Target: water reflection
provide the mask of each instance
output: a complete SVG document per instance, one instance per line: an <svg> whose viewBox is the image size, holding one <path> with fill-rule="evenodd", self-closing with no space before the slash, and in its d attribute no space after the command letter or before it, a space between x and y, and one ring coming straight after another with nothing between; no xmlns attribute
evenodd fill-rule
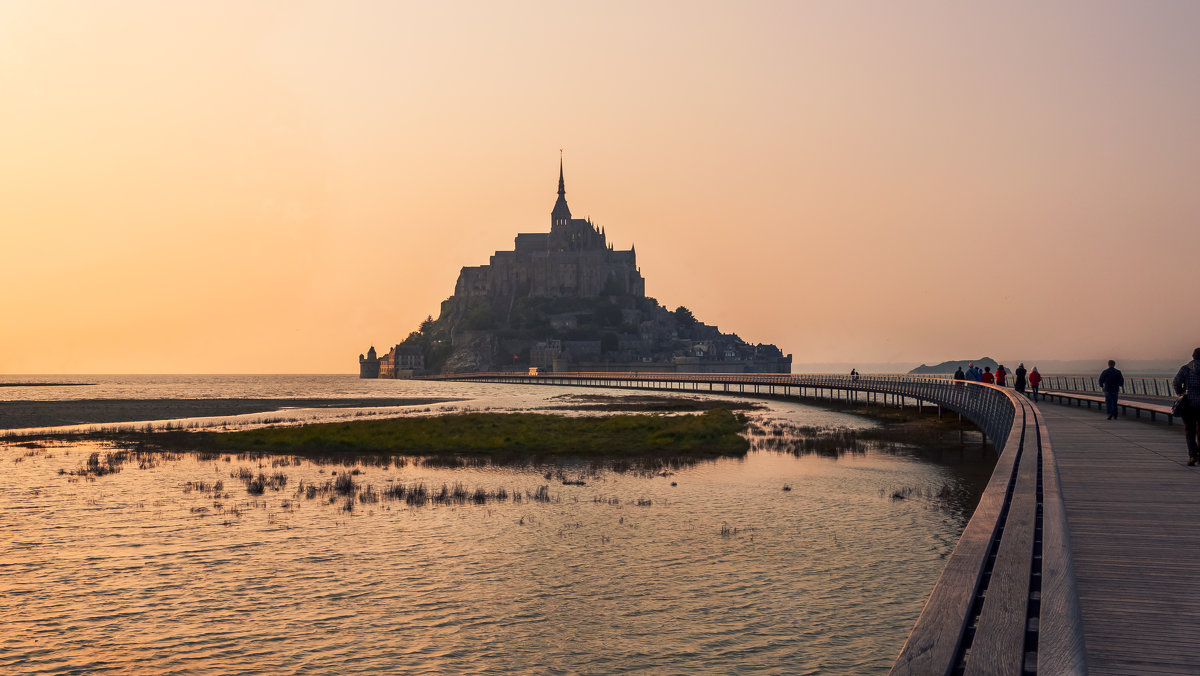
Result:
<svg viewBox="0 0 1200 676"><path fill-rule="evenodd" d="M494 463L451 456L327 458L233 454L148 453L97 442L23 442L0 447L0 524L9 538L0 550L0 672L88 671L230 673L514 671L607 671L883 673L890 667L956 539L993 462L990 448L943 431L937 444L875 438L878 424L774 401L767 411L753 412L752 449L744 458Z"/></svg>

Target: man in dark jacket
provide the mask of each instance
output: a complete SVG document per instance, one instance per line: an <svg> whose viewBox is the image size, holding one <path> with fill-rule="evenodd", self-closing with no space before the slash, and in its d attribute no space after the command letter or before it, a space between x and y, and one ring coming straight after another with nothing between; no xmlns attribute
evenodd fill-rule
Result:
<svg viewBox="0 0 1200 676"><path fill-rule="evenodd" d="M956 371L953 375L953 379L957 381L965 381L966 377L962 368L960 364Z"/></svg>
<svg viewBox="0 0 1200 676"><path fill-rule="evenodd" d="M1124 383L1124 379L1120 370L1116 369L1114 360L1108 360L1108 368L1101 373L1099 379L1099 384L1105 395L1106 410L1109 420L1116 419L1118 410L1117 403L1118 394Z"/></svg>
<svg viewBox="0 0 1200 676"><path fill-rule="evenodd" d="M1193 466L1200 462L1200 418L1200 348L1196 348L1192 354L1192 361L1182 366L1173 380L1173 385L1177 394L1186 395L1187 401L1181 416L1184 422L1187 447L1189 457L1188 466Z"/></svg>

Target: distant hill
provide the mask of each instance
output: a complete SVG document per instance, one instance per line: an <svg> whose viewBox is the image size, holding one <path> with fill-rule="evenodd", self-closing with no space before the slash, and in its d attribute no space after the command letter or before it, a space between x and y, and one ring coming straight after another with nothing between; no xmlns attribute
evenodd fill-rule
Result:
<svg viewBox="0 0 1200 676"><path fill-rule="evenodd" d="M989 366L994 372L998 366L997 362L991 358L986 357L977 359L967 360L946 361L932 366L923 364L909 371L908 374L919 375L934 375L953 374L960 366L965 372L969 365L973 364L981 369Z"/></svg>

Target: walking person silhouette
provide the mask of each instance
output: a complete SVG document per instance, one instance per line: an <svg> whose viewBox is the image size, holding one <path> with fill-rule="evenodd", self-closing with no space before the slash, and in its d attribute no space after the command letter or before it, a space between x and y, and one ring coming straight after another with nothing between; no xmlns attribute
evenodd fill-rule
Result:
<svg viewBox="0 0 1200 676"><path fill-rule="evenodd" d="M1188 466L1193 466L1200 462L1200 348L1196 348L1192 354L1192 361L1182 366L1173 380L1173 385L1176 393L1186 397L1185 405L1179 413L1184 422L1187 448L1189 457Z"/></svg>
<svg viewBox="0 0 1200 676"><path fill-rule="evenodd" d="M1124 379L1121 371L1115 368L1115 361L1110 359L1107 368L1100 374L1099 383L1105 394L1106 411L1108 416L1108 421L1118 418L1118 394L1124 383Z"/></svg>

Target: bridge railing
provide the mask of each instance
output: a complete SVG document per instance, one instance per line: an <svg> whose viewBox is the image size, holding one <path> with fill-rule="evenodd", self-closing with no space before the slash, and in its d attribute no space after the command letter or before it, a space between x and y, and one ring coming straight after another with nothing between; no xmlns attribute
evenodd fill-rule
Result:
<svg viewBox="0 0 1200 676"><path fill-rule="evenodd" d="M699 374L647 372L522 374L509 372L450 375L455 380L570 386L698 391L751 394L774 396L821 397L832 391L863 393L865 398L926 401L959 413L980 427L999 451L997 465L979 503L948 560L891 673L899 675L964 674L1086 673L1078 600L1070 556L1069 537L1049 435L1033 402L1007 388L930 376L889 375Z"/></svg>
<svg viewBox="0 0 1200 676"><path fill-rule="evenodd" d="M1052 389L1076 392L1101 392L1098 380L1098 375L1072 374L1043 374L1039 388L1043 390ZM1122 391L1128 395L1168 397L1173 396L1172 377L1134 376L1125 376L1125 384ZM1009 371L1007 378L1007 386L1012 387L1016 377ZM930 377L949 378L949 374Z"/></svg>
<svg viewBox="0 0 1200 676"><path fill-rule="evenodd" d="M1125 382L1122 392L1129 395L1164 397L1173 397L1172 378L1158 377L1145 377L1136 376L1125 378ZM1044 375L1039 387L1043 390L1057 390L1077 392L1101 392L1098 376L1062 375Z"/></svg>

